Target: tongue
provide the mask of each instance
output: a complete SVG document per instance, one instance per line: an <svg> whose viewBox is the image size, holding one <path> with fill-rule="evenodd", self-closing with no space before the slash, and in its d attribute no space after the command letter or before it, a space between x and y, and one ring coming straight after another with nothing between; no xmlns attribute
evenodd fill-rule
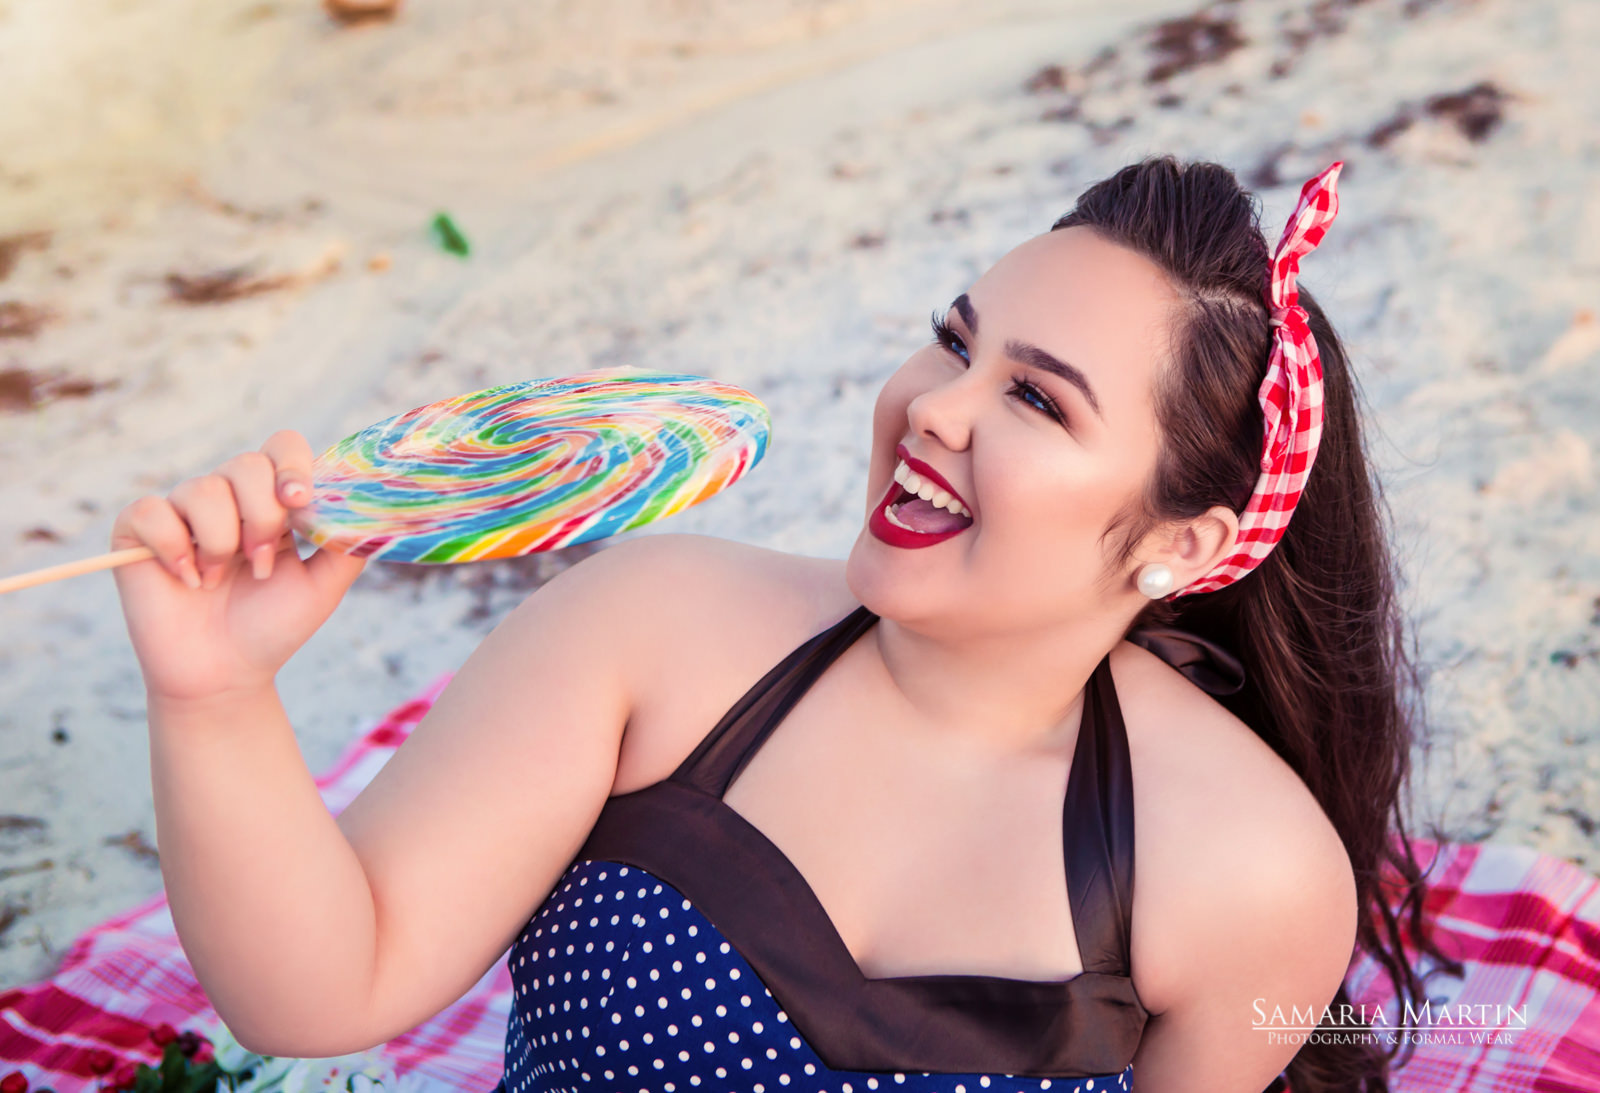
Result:
<svg viewBox="0 0 1600 1093"><path fill-rule="evenodd" d="M930 502L917 496L893 508L894 514L898 520L918 532L933 534L964 527L971 523L970 518L953 513L944 508L935 506Z"/></svg>

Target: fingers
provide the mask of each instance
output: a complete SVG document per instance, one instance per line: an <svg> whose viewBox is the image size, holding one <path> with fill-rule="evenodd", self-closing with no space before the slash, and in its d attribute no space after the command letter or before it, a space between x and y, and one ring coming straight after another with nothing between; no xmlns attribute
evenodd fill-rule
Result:
<svg viewBox="0 0 1600 1093"><path fill-rule="evenodd" d="M240 545L240 515L231 483L219 473L184 480L169 495L171 506L187 524L193 535L196 560L205 588L215 588L225 574Z"/></svg>
<svg viewBox="0 0 1600 1093"><path fill-rule="evenodd" d="M118 516L112 532L112 548L143 544L149 546L164 569L192 589L200 589L202 580L196 568L189 528L168 500L154 495L147 495L126 506Z"/></svg>
<svg viewBox="0 0 1600 1093"><path fill-rule="evenodd" d="M313 455L309 444L301 434L292 430L281 430L268 439L261 449L275 467L276 495L281 504L289 508L301 507L313 500L312 479Z"/></svg>
<svg viewBox="0 0 1600 1093"><path fill-rule="evenodd" d="M239 454L216 472L230 482L240 523L239 548L257 579L269 577L279 542L287 529L287 510L278 500L277 469L268 454L259 451Z"/></svg>
<svg viewBox="0 0 1600 1093"><path fill-rule="evenodd" d="M113 531L113 545L147 544L170 573L193 588L216 588L238 559L245 560L258 580L270 576L279 549L294 544L288 523L289 509L304 506L312 500L312 453L304 437L290 429L275 433L259 451L239 454L212 473L183 481L165 499L149 495L124 508Z"/></svg>

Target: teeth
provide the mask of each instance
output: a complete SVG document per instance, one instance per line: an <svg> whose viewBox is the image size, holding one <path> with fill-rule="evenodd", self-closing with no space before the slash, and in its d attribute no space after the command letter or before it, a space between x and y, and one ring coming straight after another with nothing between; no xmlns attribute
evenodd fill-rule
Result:
<svg viewBox="0 0 1600 1093"><path fill-rule="evenodd" d="M904 461L899 461L892 476L905 490L935 505L962 516L971 517L970 511L949 492L924 479L910 469Z"/></svg>

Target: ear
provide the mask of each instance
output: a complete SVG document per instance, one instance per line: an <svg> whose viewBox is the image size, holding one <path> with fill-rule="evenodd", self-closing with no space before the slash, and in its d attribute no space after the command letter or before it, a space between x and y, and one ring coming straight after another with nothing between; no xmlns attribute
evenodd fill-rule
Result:
<svg viewBox="0 0 1600 1093"><path fill-rule="evenodd" d="M1169 545L1155 560L1165 562L1173 571L1176 588L1182 588L1202 578L1233 551L1238 535L1238 516L1229 507L1218 505L1179 526Z"/></svg>

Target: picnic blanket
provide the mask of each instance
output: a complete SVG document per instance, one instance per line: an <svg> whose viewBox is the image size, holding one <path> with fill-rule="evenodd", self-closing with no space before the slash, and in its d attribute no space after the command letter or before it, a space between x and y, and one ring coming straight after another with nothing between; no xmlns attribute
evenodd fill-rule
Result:
<svg viewBox="0 0 1600 1093"><path fill-rule="evenodd" d="M1441 1032L1436 1023L1390 1084L1397 1093L1575 1093L1600 1088L1600 880L1569 862L1521 846L1412 840L1428 874L1426 906L1443 950L1467 964L1464 978L1432 976L1427 983L1430 1007L1474 1007L1472 1020ZM216 1019L178 942L165 896L161 895L88 931L72 945L52 979L0 993L0 1088L40 1088L66 1093L107 1088L106 1063L158 1063L161 1055L149 1034L164 1023L182 1031ZM503 1050L512 994L511 980L502 960L460 1000L428 1022L384 1045L384 1055L411 1090L489 1092L503 1075ZM343 810L416 726L451 677L448 672L365 732L316 783L332 814ZM1383 1009L1391 1025L1398 1025L1393 989L1378 963L1363 955L1352 964L1344 983L1353 1002Z"/></svg>

